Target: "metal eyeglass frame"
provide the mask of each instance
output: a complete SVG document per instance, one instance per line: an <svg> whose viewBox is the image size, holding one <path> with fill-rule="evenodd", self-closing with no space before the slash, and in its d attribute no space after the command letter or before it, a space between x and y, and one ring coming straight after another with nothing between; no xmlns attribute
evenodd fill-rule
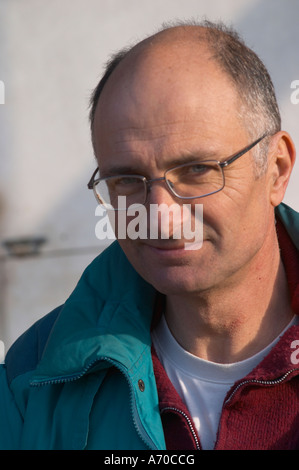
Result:
<svg viewBox="0 0 299 470"><path fill-rule="evenodd" d="M139 204L145 204L147 199L148 194L151 183L164 180L171 193L177 197L181 199L195 199L205 197L216 193L220 191L224 188L225 184L225 180L224 169L249 151L268 135L266 132L264 135L259 138L239 152L230 157L226 160L222 162L215 160L210 160L200 161L199 163L205 164L203 163L213 162L218 164L221 169L223 178L223 184L221 188L209 193L199 196L179 196L174 190L171 186L170 182L167 180L166 175L169 171L175 170L177 168L185 166L186 164L179 165L170 169L166 170L163 177L156 178L152 179L147 179L146 177L139 175L116 175L112 177L123 176L137 176L143 179L146 188L145 199L144 203ZM95 179L95 175L99 170L98 166L88 183L87 188L93 190L97 201L99 202L99 196L95 190L95 185L100 181L108 178L102 178ZM195 163L196 162L191 162L187 164Z"/></svg>

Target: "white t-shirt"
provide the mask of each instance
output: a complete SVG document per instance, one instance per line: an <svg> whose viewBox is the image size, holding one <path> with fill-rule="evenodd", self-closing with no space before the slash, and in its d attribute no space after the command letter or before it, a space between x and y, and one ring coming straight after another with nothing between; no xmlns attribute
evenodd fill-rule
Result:
<svg viewBox="0 0 299 470"><path fill-rule="evenodd" d="M169 329L164 315L153 332L153 343L159 358L169 378L188 409L198 432L202 448L206 450L213 449L215 444L224 398L236 381L244 377L259 364L277 342L284 332L293 324L297 322L296 316L283 332L267 347L255 355L245 360L235 363L221 364L208 361L193 355L182 348L175 339Z"/></svg>

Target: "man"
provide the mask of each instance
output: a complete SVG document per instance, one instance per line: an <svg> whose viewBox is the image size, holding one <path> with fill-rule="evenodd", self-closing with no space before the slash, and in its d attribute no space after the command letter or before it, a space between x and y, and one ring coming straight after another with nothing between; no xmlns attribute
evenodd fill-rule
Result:
<svg viewBox="0 0 299 470"><path fill-rule="evenodd" d="M299 449L299 367L294 354L299 334L297 315L299 311L299 217L282 202L295 160L294 145L288 133L282 130L272 82L262 63L235 34L224 27L207 23L200 25L183 25L167 28L114 57L92 97L91 119L92 139L101 177L95 173L89 184L99 201L118 212L115 198L121 196L148 209L153 205L190 204L193 225L196 204L203 204L203 244L186 249L186 239L176 237L171 228L168 238L162 237L166 228L160 219L158 238L119 238L87 268L73 293L65 304L41 320L20 338L8 353L1 375L3 393L1 419L5 426L1 436L3 448L41 449L164 449L172 450L215 449Z"/></svg>

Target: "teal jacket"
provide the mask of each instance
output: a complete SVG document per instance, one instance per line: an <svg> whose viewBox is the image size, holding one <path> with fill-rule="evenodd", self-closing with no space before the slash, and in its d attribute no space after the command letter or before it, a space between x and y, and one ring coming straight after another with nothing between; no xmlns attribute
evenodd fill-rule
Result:
<svg viewBox="0 0 299 470"><path fill-rule="evenodd" d="M9 351L0 370L0 449L158 449L165 450L165 442L159 410L158 396L152 361L150 327L157 292L139 276L127 260L116 241L87 267L74 291L65 303L40 320L19 338ZM299 215L282 203L277 212L298 250L299 246Z"/></svg>

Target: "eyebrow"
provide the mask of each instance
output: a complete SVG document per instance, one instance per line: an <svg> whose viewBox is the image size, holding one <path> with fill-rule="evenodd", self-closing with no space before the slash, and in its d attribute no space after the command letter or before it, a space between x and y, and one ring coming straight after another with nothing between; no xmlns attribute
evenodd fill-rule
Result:
<svg viewBox="0 0 299 470"><path fill-rule="evenodd" d="M193 153L183 154L180 156L171 160L169 167L169 168L181 165L187 163L191 163L195 161L207 161L211 159L216 159L216 153L214 150L210 150L202 151L204 150L199 150Z"/></svg>
<svg viewBox="0 0 299 470"><path fill-rule="evenodd" d="M175 158L168 162L167 167L165 170L170 169L175 167L186 163L190 163L196 161L204 161L216 158L216 152L211 150L209 151L198 151L191 154L183 154L176 158ZM116 166L112 166L104 171L100 172L101 177L106 177L119 175L132 174L141 174L145 173L145 169L138 165L118 165Z"/></svg>
<svg viewBox="0 0 299 470"><path fill-rule="evenodd" d="M127 175L134 174L138 174L138 171L131 166L113 166L106 170L102 171L100 171L100 176L103 177L107 177L119 175L124 175L129 174Z"/></svg>

